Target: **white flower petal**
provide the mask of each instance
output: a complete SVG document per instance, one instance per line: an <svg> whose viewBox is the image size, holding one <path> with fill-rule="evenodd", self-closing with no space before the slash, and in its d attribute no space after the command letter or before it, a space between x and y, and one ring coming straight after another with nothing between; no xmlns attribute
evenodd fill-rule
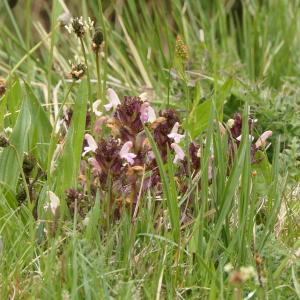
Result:
<svg viewBox="0 0 300 300"><path fill-rule="evenodd" d="M47 194L49 198L48 202L45 204L44 209L46 210L50 209L54 216L60 204L60 201L56 194L51 191L48 191Z"/></svg>
<svg viewBox="0 0 300 300"><path fill-rule="evenodd" d="M108 88L107 93L109 100L109 104L111 105L105 105L105 108L108 110L110 110L112 107L115 108L120 104L121 104L120 100L118 96L114 90L110 88Z"/></svg>
<svg viewBox="0 0 300 300"><path fill-rule="evenodd" d="M102 112L98 110L99 105L101 104L101 100L99 99L97 100L93 103L92 108L94 114L99 117L100 116L102 115Z"/></svg>

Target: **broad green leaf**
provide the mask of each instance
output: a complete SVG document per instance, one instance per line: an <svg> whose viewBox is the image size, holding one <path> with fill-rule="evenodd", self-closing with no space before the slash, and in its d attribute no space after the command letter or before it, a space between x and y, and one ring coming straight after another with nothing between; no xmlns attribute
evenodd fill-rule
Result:
<svg viewBox="0 0 300 300"><path fill-rule="evenodd" d="M31 122L30 112L28 106L26 98L22 106L21 111L18 117L16 124L10 137L10 143L12 146L3 149L2 153L0 153L0 181L5 183L14 191L15 191L20 172L21 164L23 157L24 151L27 151L28 147L29 134Z"/></svg>
<svg viewBox="0 0 300 300"><path fill-rule="evenodd" d="M30 129L30 135L31 139L30 143L30 147L36 155L37 158L41 166L45 169L47 165L47 157L50 137L52 129L50 122L46 113L30 87L26 82L25 84L27 95L28 105L31 117L31 121L32 125Z"/></svg>
<svg viewBox="0 0 300 300"><path fill-rule="evenodd" d="M74 112L72 118L72 122L67 134L62 155L59 160L57 168L53 177L56 178L56 192L58 195L63 193L67 188L74 187L77 185L82 149L85 127L86 122L87 102L87 82L83 81L80 86L74 107Z"/></svg>
<svg viewBox="0 0 300 300"><path fill-rule="evenodd" d="M257 172L255 180L255 187L256 191L260 194L268 194L272 181L272 167L268 160L268 159L265 153L261 151L258 151L255 156L257 163L252 164L252 170Z"/></svg>
<svg viewBox="0 0 300 300"><path fill-rule="evenodd" d="M208 99L196 107L193 108L189 116L184 125L184 126L190 133L192 138L199 136L207 127L209 122L209 118L213 101L212 99ZM232 87L233 81L230 79L224 83L219 89L215 98L215 104L217 112L218 119L222 121L223 115L223 109L224 103L226 99L229 95Z"/></svg>
<svg viewBox="0 0 300 300"><path fill-rule="evenodd" d="M16 80L11 86L6 93L5 97L6 99L6 107L4 107L8 110L5 112L9 114L5 120L4 126L13 128L15 126L16 122L22 102L21 88L19 80Z"/></svg>

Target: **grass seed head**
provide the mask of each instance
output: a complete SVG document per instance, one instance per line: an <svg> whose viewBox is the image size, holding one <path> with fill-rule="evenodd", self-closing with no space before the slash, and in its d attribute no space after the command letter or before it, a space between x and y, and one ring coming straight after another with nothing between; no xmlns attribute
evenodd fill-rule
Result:
<svg viewBox="0 0 300 300"><path fill-rule="evenodd" d="M0 147L5 148L9 146L10 145L8 140L4 134L0 134Z"/></svg>

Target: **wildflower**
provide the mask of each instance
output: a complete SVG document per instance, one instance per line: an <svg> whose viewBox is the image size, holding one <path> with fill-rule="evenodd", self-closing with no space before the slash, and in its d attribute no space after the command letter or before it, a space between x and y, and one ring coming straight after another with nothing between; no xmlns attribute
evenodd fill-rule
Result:
<svg viewBox="0 0 300 300"><path fill-rule="evenodd" d="M155 121L156 119L156 115L154 110L150 105L148 102L144 102L141 106L140 112L141 114L140 118L141 118L142 123L151 122L151 123Z"/></svg>
<svg viewBox="0 0 300 300"><path fill-rule="evenodd" d="M0 134L0 147L5 148L9 146L10 145L8 140L4 134Z"/></svg>
<svg viewBox="0 0 300 300"><path fill-rule="evenodd" d="M53 214L54 215L55 215L58 208L60 204L60 201L58 197L52 191L48 191L47 194L49 198L48 202L44 205L44 209L46 210L50 209Z"/></svg>
<svg viewBox="0 0 300 300"><path fill-rule="evenodd" d="M89 134L85 134L85 141L87 142L87 146L84 147L84 152L82 154L83 158L87 153L91 152L95 152L98 147L97 143L96 142L93 137Z"/></svg>
<svg viewBox="0 0 300 300"><path fill-rule="evenodd" d="M79 17L76 17L71 20L70 24L65 26L65 27L71 35L72 32L74 32L78 38L83 38L83 37L85 34L85 28L84 24L83 17L77 18Z"/></svg>
<svg viewBox="0 0 300 300"><path fill-rule="evenodd" d="M95 53L99 52L101 48L102 42L103 44L103 33L101 31L97 30L94 34L92 41L92 48Z"/></svg>
<svg viewBox="0 0 300 300"><path fill-rule="evenodd" d="M181 139L184 138L185 135L178 134L179 124L179 122L176 122L173 127L171 131L168 135L169 138L174 140L176 144L180 143Z"/></svg>
<svg viewBox="0 0 300 300"><path fill-rule="evenodd" d="M123 98L125 99L124 100L117 108L114 117L119 121L121 125L125 126L129 129L130 133L131 134L135 134L139 132L143 129L143 125L141 119L141 107L143 103L139 97L134 97L127 96Z"/></svg>
<svg viewBox="0 0 300 300"><path fill-rule="evenodd" d="M266 140L270 137L272 136L272 131L265 131L258 139L255 144L256 148L264 147L266 143Z"/></svg>
<svg viewBox="0 0 300 300"><path fill-rule="evenodd" d="M110 172L113 176L120 176L120 174L122 167L122 159L119 154L120 152L120 141L113 138L112 138L108 140L106 140L102 139L98 145L98 147L96 151L96 155L95 157L101 169L101 173L106 175Z"/></svg>
<svg viewBox="0 0 300 300"><path fill-rule="evenodd" d="M86 65L82 63L77 63L79 64L72 64L72 69L70 73L73 79L77 81L77 80L81 79L84 75L87 69Z"/></svg>
<svg viewBox="0 0 300 300"><path fill-rule="evenodd" d="M99 164L95 158L90 158L89 157L88 162L92 168L92 172L95 174L99 173L101 170L101 168Z"/></svg>
<svg viewBox="0 0 300 300"><path fill-rule="evenodd" d="M82 15L79 19L78 17L72 19L69 25L66 25L65 27L70 34L73 32L74 32L79 39L83 38L86 32L93 29L94 22L89 18L88 17L88 21L84 21Z"/></svg>
<svg viewBox="0 0 300 300"><path fill-rule="evenodd" d="M6 90L6 82L4 78L0 77L0 97L1 97L5 94Z"/></svg>
<svg viewBox="0 0 300 300"><path fill-rule="evenodd" d="M104 106L107 111L111 110L112 108L114 109L120 104L121 104L120 100L118 96L114 90L110 88L107 91L107 92L109 99L109 103L105 105Z"/></svg>
<svg viewBox="0 0 300 300"><path fill-rule="evenodd" d="M127 141L122 147L119 154L121 158L127 160L128 163L132 165L133 163L134 165L134 159L136 156L137 155L128 151L133 147L133 143L131 141Z"/></svg>
<svg viewBox="0 0 300 300"><path fill-rule="evenodd" d="M175 50L175 55L179 58L183 60L181 61L187 61L188 59L188 49L186 45L183 41L180 35L178 35L176 39Z"/></svg>
<svg viewBox="0 0 300 300"><path fill-rule="evenodd" d="M94 133L99 134L102 132L102 128L105 123L107 123L108 119L108 117L107 116L103 116L99 118L95 121L94 127L93 129Z"/></svg>
<svg viewBox="0 0 300 300"><path fill-rule="evenodd" d="M175 152L175 157L173 161L175 164L179 161L184 159L185 155L183 150L182 149L178 144L174 143L173 144L172 142L171 147Z"/></svg>
<svg viewBox="0 0 300 300"><path fill-rule="evenodd" d="M94 114L99 117L100 116L102 115L102 112L98 110L99 105L100 107L101 101L99 98L98 100L97 100L93 103L92 108Z"/></svg>

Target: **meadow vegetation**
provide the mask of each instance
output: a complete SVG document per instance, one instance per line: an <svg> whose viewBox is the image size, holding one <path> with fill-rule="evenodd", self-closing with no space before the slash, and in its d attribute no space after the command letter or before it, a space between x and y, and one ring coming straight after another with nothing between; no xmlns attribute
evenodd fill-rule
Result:
<svg viewBox="0 0 300 300"><path fill-rule="evenodd" d="M100 0L78 1L20 1L2 0L0 6L0 299L300 299L300 35L300 1L271 0L185 1L181 0L163 1L112 1Z"/></svg>

